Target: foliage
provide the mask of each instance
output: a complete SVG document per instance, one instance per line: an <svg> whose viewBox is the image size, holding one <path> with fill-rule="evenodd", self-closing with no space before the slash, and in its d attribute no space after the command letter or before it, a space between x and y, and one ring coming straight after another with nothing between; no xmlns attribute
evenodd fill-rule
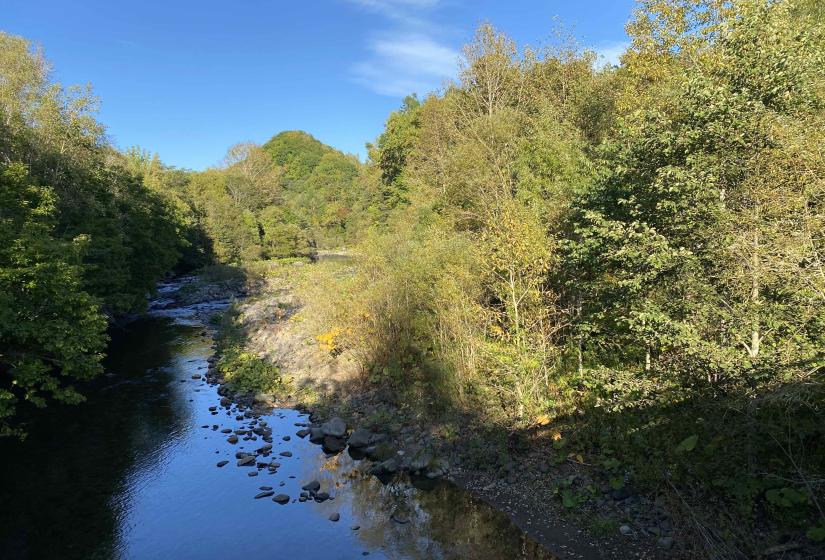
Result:
<svg viewBox="0 0 825 560"><path fill-rule="evenodd" d="M31 184L24 165L14 164L10 166L0 166L0 372L4 376L0 388L0 435L24 434L10 422L20 399L42 408L49 398L63 402L76 403L83 399L70 382L90 378L100 371L100 359L106 340L105 331L106 323L98 308L97 301L82 290L80 258L86 239L80 238L66 242L53 235L56 218L54 191Z"/></svg>
<svg viewBox="0 0 825 560"><path fill-rule="evenodd" d="M238 347L223 348L217 368L227 382L231 384L236 391L250 393L265 393L279 395L286 394L291 388L291 384L288 379L284 378L277 367L256 355L244 351Z"/></svg>
<svg viewBox="0 0 825 560"><path fill-rule="evenodd" d="M96 101L87 88L65 87L50 80L49 67L41 51L23 39L0 32L0 170L2 185L0 212L0 364L0 432L23 434L14 424L15 404L24 401L43 407L50 399L75 403L83 399L70 382L89 379L101 370L99 363L106 339L104 331L108 317L142 309L157 280L172 270L190 243L187 238L187 225L169 195L146 184L141 170L134 168L135 154L120 154L107 143L102 125L95 118Z"/></svg>
<svg viewBox="0 0 825 560"><path fill-rule="evenodd" d="M458 82L421 101L411 96L387 121L362 175L386 215L358 247L357 273L324 331L345 333L335 344L359 353L372 379L410 395L422 388L433 398L477 413L485 423L506 421L520 428L541 417L574 434L562 443L604 452L613 461L605 474L615 489L628 481L672 493L694 506L711 493L719 497L719 513L729 508L750 521L763 514L780 524L817 526L825 458L821 450L825 332L823 254L825 168L823 164L823 34L816 22L817 4L803 1L645 0L627 27L633 42L618 68L593 69L593 55L568 44L540 52L524 50L486 24L466 48ZM796 518L779 512L790 498L797 507ZM573 505L580 494L569 489L559 497Z"/></svg>

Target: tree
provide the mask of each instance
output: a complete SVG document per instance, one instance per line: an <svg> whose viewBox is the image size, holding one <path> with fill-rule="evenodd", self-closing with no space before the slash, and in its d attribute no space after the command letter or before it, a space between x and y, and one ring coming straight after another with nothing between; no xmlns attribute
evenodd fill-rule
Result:
<svg viewBox="0 0 825 560"><path fill-rule="evenodd" d="M73 404L83 399L71 385L71 381L89 379L101 371L100 362L106 342L106 323L95 300L82 290L79 262L85 240L81 238L66 243L53 236L56 219L54 193L49 189L32 185L23 164L0 165L0 374L0 435L24 434L11 420L21 399L42 408L50 399Z"/></svg>

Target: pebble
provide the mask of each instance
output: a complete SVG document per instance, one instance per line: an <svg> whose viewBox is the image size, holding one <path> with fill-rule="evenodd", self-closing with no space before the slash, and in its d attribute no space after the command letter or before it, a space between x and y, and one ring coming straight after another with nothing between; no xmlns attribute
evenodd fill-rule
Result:
<svg viewBox="0 0 825 560"><path fill-rule="evenodd" d="M632 529L627 525L623 525L619 527L619 532L623 535L628 535L632 533Z"/></svg>
<svg viewBox="0 0 825 560"><path fill-rule="evenodd" d="M286 457L292 457L292 453L289 451L284 451L278 454L281 456Z"/></svg>
<svg viewBox="0 0 825 560"><path fill-rule="evenodd" d="M670 536L666 536L658 539L657 544L659 547L666 550L672 548L674 543L674 539Z"/></svg>
<svg viewBox="0 0 825 560"><path fill-rule="evenodd" d="M273 498L273 502L274 501L282 505L283 505L289 502L290 498L288 495L284 494L278 494Z"/></svg>
<svg viewBox="0 0 825 560"><path fill-rule="evenodd" d="M219 468L224 466L230 462L227 460L223 460L219 462L218 462L216 466L219 467Z"/></svg>
<svg viewBox="0 0 825 560"><path fill-rule="evenodd" d="M274 491L269 490L261 492L254 497L254 499L259 499L272 496L274 495Z"/></svg>
<svg viewBox="0 0 825 560"><path fill-rule="evenodd" d="M333 512L335 513L330 514L329 519L330 521L334 522L338 522L340 519L340 514L337 512Z"/></svg>

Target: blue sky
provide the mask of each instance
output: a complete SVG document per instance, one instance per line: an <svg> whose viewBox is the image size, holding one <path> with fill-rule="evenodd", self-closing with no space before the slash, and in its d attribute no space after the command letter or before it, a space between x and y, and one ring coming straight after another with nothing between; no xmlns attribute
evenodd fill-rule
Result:
<svg viewBox="0 0 825 560"><path fill-rule="evenodd" d="M397 108L406 92L431 92L456 74L458 54L479 23L488 21L523 45L541 46L551 40L555 17L574 34L580 43L614 59L627 42L623 27L633 8L634 0L254 0L177 0L130 2L95 0L0 0L0 30L23 36L43 46L55 69L54 78L65 84L91 83L101 102L100 117L114 143L121 148L138 145L158 153L167 164L199 170L219 163L229 145L242 141L263 142L281 130L302 129L343 151L364 156L364 144L378 135L389 112Z"/></svg>

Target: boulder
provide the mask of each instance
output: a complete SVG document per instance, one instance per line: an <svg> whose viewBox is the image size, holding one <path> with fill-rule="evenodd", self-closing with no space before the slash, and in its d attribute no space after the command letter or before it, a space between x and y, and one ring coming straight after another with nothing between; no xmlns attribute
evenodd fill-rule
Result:
<svg viewBox="0 0 825 560"><path fill-rule="evenodd" d="M421 449L412 458L410 462L410 469L414 471L422 471L428 468L434 461L434 454L428 449Z"/></svg>
<svg viewBox="0 0 825 560"><path fill-rule="evenodd" d="M383 434L374 433L367 429L363 428L357 428L351 435L348 442L351 447L359 448L363 448L374 445L382 441L387 437Z"/></svg>
<svg viewBox="0 0 825 560"><path fill-rule="evenodd" d="M393 458L390 458L374 466L370 471L371 474L377 475L392 474L398 471L399 465L397 459Z"/></svg>
<svg viewBox="0 0 825 560"><path fill-rule="evenodd" d="M324 437L323 447L326 452L335 454L339 453L345 449L346 445L346 440L339 438L331 436Z"/></svg>
<svg viewBox="0 0 825 560"><path fill-rule="evenodd" d="M325 437L326 437L322 429L317 427L310 428L310 442L318 444L322 443Z"/></svg>
<svg viewBox="0 0 825 560"><path fill-rule="evenodd" d="M339 417L334 417L320 427L325 436L331 436L341 438L346 435L347 427L346 422Z"/></svg>
<svg viewBox="0 0 825 560"><path fill-rule="evenodd" d="M307 491L313 493L318 492L320 489L320 482L316 480L314 480L302 486L302 490Z"/></svg>

